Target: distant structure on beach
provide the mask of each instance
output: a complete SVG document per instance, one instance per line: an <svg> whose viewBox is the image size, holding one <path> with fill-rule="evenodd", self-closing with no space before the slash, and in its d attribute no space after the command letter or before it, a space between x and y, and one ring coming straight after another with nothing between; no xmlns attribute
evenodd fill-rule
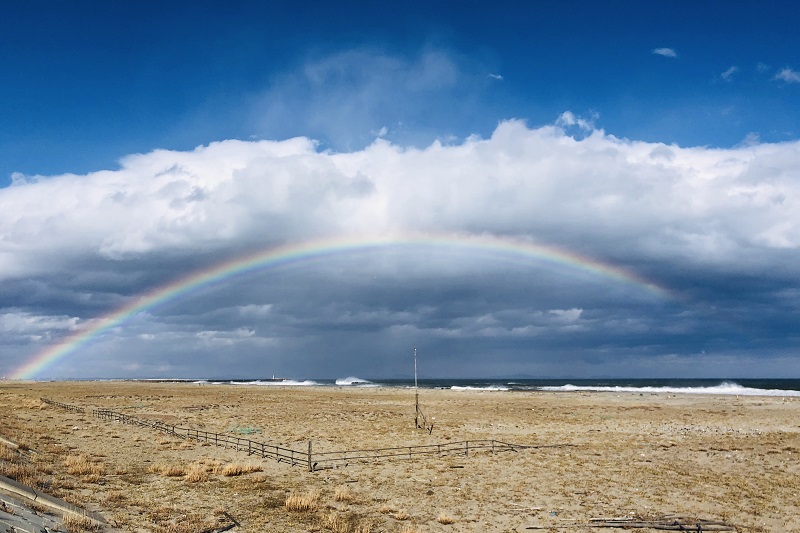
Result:
<svg viewBox="0 0 800 533"><path fill-rule="evenodd" d="M429 424L424 414L421 410L419 404L419 393L417 375L417 351L415 346L414 348L414 377L415 399L415 427L419 429L424 429L431 435L433 427L433 422Z"/></svg>

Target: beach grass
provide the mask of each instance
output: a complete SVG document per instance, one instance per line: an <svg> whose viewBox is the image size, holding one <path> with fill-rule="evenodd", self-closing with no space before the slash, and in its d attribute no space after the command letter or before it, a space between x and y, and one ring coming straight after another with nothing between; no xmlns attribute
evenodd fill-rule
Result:
<svg viewBox="0 0 800 533"><path fill-rule="evenodd" d="M771 398L581 393L424 391L425 410L438 421L432 434L413 428L413 398L405 389L287 388L203 386L170 383L94 382L0 383L0 437L27 445L19 449L0 443L0 473L10 473L51 494L83 507L100 509L120 530L201 531L230 523L228 515L240 523L236 531L436 533L446 531L520 531L529 526L554 527L566 521L581 522L595 517L681 515L728 521L750 531L800 530L800 501L797 497L800 402L791 398ZM315 452L421 445L488 439L535 446L514 451L469 450L469 454L429 455L403 459L365 460L318 471L258 457L239 450L179 439L144 427L106 421L42 404L40 396L89 408L119 409L137 404L136 417L222 434L233 425L269 429L248 437L296 450L301 458L312 441Z"/></svg>

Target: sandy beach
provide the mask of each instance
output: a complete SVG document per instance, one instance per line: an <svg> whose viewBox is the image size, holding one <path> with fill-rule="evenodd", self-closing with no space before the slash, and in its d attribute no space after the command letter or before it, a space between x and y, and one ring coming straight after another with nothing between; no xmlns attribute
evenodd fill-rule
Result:
<svg viewBox="0 0 800 533"><path fill-rule="evenodd" d="M395 388L290 387L129 382L0 382L0 437L20 446L0 443L1 474L32 484L52 495L103 515L111 525L106 530L200 532L236 523L231 531L345 532L521 532L532 527L563 531L586 531L592 518L649 520L668 515L725 522L749 531L800 531L800 485L797 459L800 452L800 401L796 398L665 394L422 390L419 397L425 414L435 422L431 434L414 427L414 390ZM252 456L233 449L189 441L148 428L111 422L43 403L41 397L90 409L102 408L182 427L233 435L303 451L311 441L316 452L491 440L532 446L514 451L477 450L470 453L378 459L317 471Z"/></svg>

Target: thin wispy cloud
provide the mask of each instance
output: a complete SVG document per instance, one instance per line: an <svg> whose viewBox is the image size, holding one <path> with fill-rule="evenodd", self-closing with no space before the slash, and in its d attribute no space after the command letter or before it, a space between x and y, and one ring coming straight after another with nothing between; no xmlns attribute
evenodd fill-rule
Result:
<svg viewBox="0 0 800 533"><path fill-rule="evenodd" d="M502 75L491 73L487 75L490 77L496 80L502 80L504 79Z"/></svg>
<svg viewBox="0 0 800 533"><path fill-rule="evenodd" d="M775 80L782 81L788 83L800 83L800 72L788 67L785 67L778 72L774 77Z"/></svg>
<svg viewBox="0 0 800 533"><path fill-rule="evenodd" d="M671 48L661 47L663 48L657 48L651 51L653 54L665 57L673 58L677 58L677 54L675 50Z"/></svg>
<svg viewBox="0 0 800 533"><path fill-rule="evenodd" d="M736 66L731 66L721 74L721 78L725 81L728 82L732 81L734 74L738 73L740 69Z"/></svg>

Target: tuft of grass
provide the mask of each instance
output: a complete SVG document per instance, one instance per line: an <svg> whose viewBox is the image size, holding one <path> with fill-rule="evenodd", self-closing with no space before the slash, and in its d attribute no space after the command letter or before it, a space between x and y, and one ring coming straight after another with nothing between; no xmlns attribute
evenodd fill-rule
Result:
<svg viewBox="0 0 800 533"><path fill-rule="evenodd" d="M347 517L333 511L326 514L322 519L322 524L323 528L331 530L334 533L351 533L352 528L350 522Z"/></svg>
<svg viewBox="0 0 800 533"><path fill-rule="evenodd" d="M389 514L395 512L396 512L396 508L392 506L384 504L378 510L379 513L384 514Z"/></svg>
<svg viewBox="0 0 800 533"><path fill-rule="evenodd" d="M318 510L320 496L319 492L313 490L301 494L295 493L291 493L287 496L284 504L286 509L290 511L301 512L306 512Z"/></svg>
<svg viewBox="0 0 800 533"><path fill-rule="evenodd" d="M345 485L336 488L334 496L335 501L344 502L351 502L355 500L355 496L349 486Z"/></svg>
<svg viewBox="0 0 800 533"><path fill-rule="evenodd" d="M392 517L396 519L396 520L403 521L407 520L411 518L411 515L404 509L400 509L393 514Z"/></svg>
<svg viewBox="0 0 800 533"><path fill-rule="evenodd" d="M215 459L209 459L200 459L197 463L205 466L208 472L212 473L219 474L222 467L222 461Z"/></svg>
<svg viewBox="0 0 800 533"><path fill-rule="evenodd" d="M457 522L457 519L444 513L442 513L437 517L437 521L441 524L449 525Z"/></svg>
<svg viewBox="0 0 800 533"><path fill-rule="evenodd" d="M148 469L148 473L153 473L158 474L164 477L178 477L186 475L186 469L184 466L171 464L169 465L157 463L149 466Z"/></svg>
<svg viewBox="0 0 800 533"><path fill-rule="evenodd" d="M12 463L12 464L6 466L0 470L4 475L15 480L23 485L34 486L39 485L40 479L35 469L28 465Z"/></svg>
<svg viewBox="0 0 800 533"><path fill-rule="evenodd" d="M206 467L200 464L194 464L187 469L186 474L185 480L193 483L206 481L210 478Z"/></svg>
<svg viewBox="0 0 800 533"><path fill-rule="evenodd" d="M81 454L82 455L71 455L64 459L63 463L67 468L67 472L71 474L89 477L96 477L97 479L105 473L105 469L102 463L96 461L85 455Z"/></svg>
<svg viewBox="0 0 800 533"><path fill-rule="evenodd" d="M264 470L261 466L249 464L246 465L238 463L232 463L227 465L226 465L220 469L219 473L223 475L228 477L237 476L254 472L259 472Z"/></svg>
<svg viewBox="0 0 800 533"><path fill-rule="evenodd" d="M91 519L86 516L82 516L70 514L67 514L63 517L62 522L69 533L74 533L98 531L101 529L100 524Z"/></svg>
<svg viewBox="0 0 800 533"><path fill-rule="evenodd" d="M0 460L11 461L15 461L19 456L18 452L14 449L5 445L0 443Z"/></svg>
<svg viewBox="0 0 800 533"><path fill-rule="evenodd" d="M105 502L108 504L115 504L127 501L128 499L127 495L122 491L117 490L113 490L108 492L105 498Z"/></svg>

